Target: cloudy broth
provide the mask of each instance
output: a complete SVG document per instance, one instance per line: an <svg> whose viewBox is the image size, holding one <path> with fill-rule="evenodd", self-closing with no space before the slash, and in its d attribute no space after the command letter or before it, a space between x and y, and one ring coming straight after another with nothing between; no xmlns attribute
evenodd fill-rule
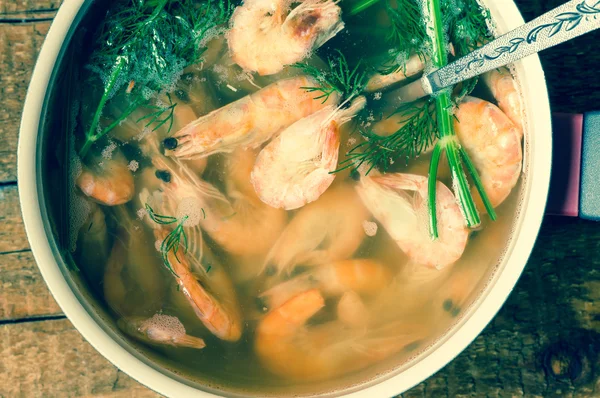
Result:
<svg viewBox="0 0 600 398"><path fill-rule="evenodd" d="M298 11L302 2L260 14L263 19L298 14L294 33L302 37L332 12L320 38L294 60L286 54L288 45L271 45L269 51L285 53L269 65L264 64L266 42L249 49L235 43L246 35L259 34L249 27L236 37L236 17L257 1L231 5L184 0L177 9L148 2L121 2L108 10L108 23L93 33L97 41L81 74L86 85L73 106L77 128L72 132L69 168L69 249L90 290L114 321L114 327L143 355L192 384L242 395L306 395L350 389L385 375L417 358L451 329L486 285L508 246L519 203L522 155L520 131L486 80L473 81L448 93L456 116L473 97L493 103L473 117L494 131L501 127L519 147L513 149L517 171L506 194L492 192L497 221L493 221L474 192L481 224L468 230L455 194L457 189L445 153L438 166L437 240L431 239L427 181L437 139L435 99L402 108L393 95L396 88L421 76L410 68L419 63L427 70L428 45L423 37L398 51L393 41L408 38L416 25L398 23L399 7L420 7L419 0L381 1L362 10L363 2L316 2L308 16ZM441 1L443 13L457 7L449 21L473 24L449 37L470 37L478 23L487 30L487 21L461 16L460 9L480 10L476 0ZM465 145L484 182L488 175L476 146ZM141 31L155 23L152 37L136 41L125 31ZM412 133L409 140L378 140ZM467 49L454 45L449 53L459 55ZM198 36L198 41L183 36L186 31ZM387 80L401 71L407 76ZM192 11L204 17L189 18ZM469 135L457 131L460 140Z"/></svg>

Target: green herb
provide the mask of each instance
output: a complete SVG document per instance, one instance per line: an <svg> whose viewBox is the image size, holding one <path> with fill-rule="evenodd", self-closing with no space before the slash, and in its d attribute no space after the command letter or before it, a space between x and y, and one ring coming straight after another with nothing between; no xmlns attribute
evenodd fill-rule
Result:
<svg viewBox="0 0 600 398"><path fill-rule="evenodd" d="M204 0L200 2L193 0L129 0L119 6L111 8L101 28L98 41L98 47L92 56L90 69L98 73L104 84L102 95L95 110L91 121L85 130L85 140L80 151L80 156L84 157L94 143L108 133L135 110L142 105L147 106L151 103L151 99L175 82L184 68L198 62L206 48L203 41L213 32L228 21L233 9L229 1L215 0ZM108 101L120 94L126 95L130 104L114 123L105 128L100 128L100 121ZM174 103L160 109L155 109L148 117L161 126L170 118L172 127L172 114ZM167 118L159 118L166 111Z"/></svg>
<svg viewBox="0 0 600 398"><path fill-rule="evenodd" d="M151 220L158 224L162 225L166 225L171 224L177 221L176 217L169 216L157 214L154 211L151 207L151 206L146 203L145 208Z"/></svg>
<svg viewBox="0 0 600 398"><path fill-rule="evenodd" d="M475 50L479 45L490 41L493 37L490 32L488 24L490 20L490 11L480 5L478 1L472 0L459 0L454 3L455 7L447 7L443 9L444 13L451 16L449 23L448 35L454 47L455 58L459 58L468 54ZM454 103L459 103L463 98L471 93L479 80L477 76L462 83L460 92L454 99Z"/></svg>
<svg viewBox="0 0 600 398"><path fill-rule="evenodd" d="M389 136L382 137L367 129L358 129L366 141L351 149L340 170L365 164L369 165L368 172L374 167L385 172L397 159L416 157L438 139L432 153L429 177L430 232L433 238L438 238L436 203L436 177L441 156L445 151L449 164L455 193L468 227L476 227L480 222L480 217L474 202L467 179L467 173L471 178L491 219L495 221L496 215L486 194L474 165L460 144L454 130L453 106L471 93L477 83L477 77L463 83L460 91L453 101L451 90L446 90L424 104L420 102L403 105L394 112L407 116L400 121L398 130ZM430 59L434 67L439 68L448 64L448 37L453 44L456 58L473 51L480 43L491 39L488 27L489 13L475 0L457 0L444 2L442 10L442 0L427 0L423 5L428 12L425 20L420 0L398 0L395 6L385 0L380 0L392 23L387 39L392 48L380 73L391 73L406 67L406 63L413 54ZM355 15L378 1L364 0L354 6L350 12ZM431 22L427 27L424 22Z"/></svg>
<svg viewBox="0 0 600 398"><path fill-rule="evenodd" d="M471 176L491 219L495 221L496 215L487 195L484 190L476 170L468 156L459 143L453 128L454 118L452 111L451 95L449 91L442 91L435 99L438 126L440 138L434 149L430 166L428 189L429 195L430 231L433 238L438 238L436 199L436 193L437 169L441 155L445 151L449 164L453 182L454 192L468 227L472 228L480 224L481 220L469 188L466 174L463 168L463 161L467 166L467 170ZM432 50L431 59L435 67L440 68L448 63L447 47L441 11L440 0L427 0L426 6L432 26L430 37L432 44Z"/></svg>
<svg viewBox="0 0 600 398"><path fill-rule="evenodd" d="M387 118L399 113L402 117L398 123L398 129L393 133L387 136L378 135L368 128L358 127L360 134L367 140L352 148L347 154L347 158L339 165L341 166L336 172L352 167L357 168L364 164L368 165L367 173L376 168L384 172L399 159L405 158L407 160L416 157L432 144L438 136L438 132L435 117L435 108L432 100L430 99L424 103L406 104L399 108Z"/></svg>
<svg viewBox="0 0 600 398"><path fill-rule="evenodd" d="M161 244L160 250L162 255L163 263L173 275L178 276L174 271L169 261L168 256L170 251L172 250L178 262L179 260L178 254L180 244L182 244L184 249L184 253L187 253L188 247L188 243L187 236L184 229L184 224L188 217L187 215L180 220L172 216L157 214L147 202L145 208L151 220L160 225L168 225L177 223L176 227L167 235Z"/></svg>
<svg viewBox="0 0 600 398"><path fill-rule="evenodd" d="M427 41L427 36L422 19L422 15L419 3L422 0L397 0L396 4L392 5L389 0L386 0L384 6L391 21L391 27L386 39L391 49L388 53L388 58L380 70L381 73L388 74L401 70L405 71L408 59L414 54L424 57L424 45Z"/></svg>
<svg viewBox="0 0 600 398"><path fill-rule="evenodd" d="M337 92L344 100L349 101L360 94L364 89L367 83L367 72L360 61L351 69L343 53L338 50L336 55L333 55L328 58L328 69L324 70L308 64L300 63L293 65L306 74L313 77L320 85L312 87L301 87L308 92L317 93L316 100L322 99L322 103L326 102L332 94Z"/></svg>
<svg viewBox="0 0 600 398"><path fill-rule="evenodd" d="M136 124L144 120L149 120L144 127L149 127L154 124L153 130L156 130L163 126L165 123L169 122L168 131L170 131L174 122L174 109L177 104L172 102L170 94L166 94L169 101L169 106L162 107L156 106L151 106L154 111L136 120ZM162 119L161 118L166 112L166 116Z"/></svg>
<svg viewBox="0 0 600 398"><path fill-rule="evenodd" d="M184 253L187 253L188 247L188 243L187 236L184 229L184 224L188 217L187 215L180 220L175 228L166 236L161 245L161 250L163 262L168 269L176 276L178 276L174 271L169 261L168 256L170 251L173 251L174 255L178 262L180 262L178 255L180 244L183 245Z"/></svg>

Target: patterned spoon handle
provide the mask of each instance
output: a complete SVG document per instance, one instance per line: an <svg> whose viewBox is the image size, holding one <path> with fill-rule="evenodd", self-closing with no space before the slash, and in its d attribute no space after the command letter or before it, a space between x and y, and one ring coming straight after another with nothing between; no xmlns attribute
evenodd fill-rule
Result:
<svg viewBox="0 0 600 398"><path fill-rule="evenodd" d="M600 28L600 0L572 0L492 41L471 53L425 76L422 82L425 93L430 94L448 86L453 85L491 70L503 66L591 31Z"/></svg>

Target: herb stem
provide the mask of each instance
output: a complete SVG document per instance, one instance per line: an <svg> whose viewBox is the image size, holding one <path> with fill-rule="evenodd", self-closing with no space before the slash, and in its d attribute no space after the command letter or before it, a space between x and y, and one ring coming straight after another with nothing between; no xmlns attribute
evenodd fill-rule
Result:
<svg viewBox="0 0 600 398"><path fill-rule="evenodd" d="M456 139L454 139L446 144L446 153L451 172L455 194L462 211L467 227L472 228L477 227L481 222L479 214L472 196L470 190L466 175L462 167L459 151L459 145Z"/></svg>
<svg viewBox="0 0 600 398"><path fill-rule="evenodd" d="M480 224L481 220L469 188L467 177L463 169L461 159L468 159L466 152L460 152L461 148L453 128L454 122L452 111L451 93L447 90L440 93L435 99L438 127L440 134L440 140L436 146L440 146L439 152L445 149L452 177L454 192L468 227L473 228ZM431 59L435 67L440 68L446 65L448 61L446 41L441 10L440 0L426 0L425 19L429 16L431 25L427 29L432 42L432 50ZM429 194L429 202L430 220L432 224L430 228L432 238L437 239L437 225L433 224L437 221L435 194ZM438 159L430 165L429 184L430 188L436 184L436 172L431 172L437 167ZM470 171L474 171L473 165L469 158L467 165Z"/></svg>
<svg viewBox="0 0 600 398"><path fill-rule="evenodd" d="M443 148L441 144L442 141L438 141L434 147L430 163L430 167L428 183L428 198L430 206L430 212L429 216L430 222L430 233L434 240L439 237L437 225L437 208L436 199L437 177L437 172L440 158L443 151Z"/></svg>
<svg viewBox="0 0 600 398"><path fill-rule="evenodd" d="M98 140L104 133L97 134L96 132L103 109L111 94L120 74L122 71L126 63L126 57L122 56L118 56L115 65L107 83L104 88L103 94L97 107L90 126L86 134L86 141L80 151L80 156L84 158L94 142Z"/></svg>
<svg viewBox="0 0 600 398"><path fill-rule="evenodd" d="M351 8L348 14L352 16L356 15L375 4L379 2L381 0L362 0Z"/></svg>
<svg viewBox="0 0 600 398"><path fill-rule="evenodd" d="M468 171L472 178L474 184L481 198L485 208L492 221L495 221L497 217L494 209L484 188L479 175L473 163L463 147L459 147L459 152L464 163Z"/></svg>

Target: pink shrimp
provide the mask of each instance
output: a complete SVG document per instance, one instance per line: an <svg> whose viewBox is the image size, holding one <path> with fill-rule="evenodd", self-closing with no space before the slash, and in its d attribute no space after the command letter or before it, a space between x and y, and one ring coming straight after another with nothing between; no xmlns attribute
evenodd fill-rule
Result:
<svg viewBox="0 0 600 398"><path fill-rule="evenodd" d="M438 240L432 240L429 233L428 206L427 201L428 179L422 176L396 173L370 177L364 176L357 187L358 192L365 205L382 225L403 251L414 261L422 265L439 268L443 268L457 261L461 256L466 246L468 237L468 231L465 226L461 212L451 191L441 182L437 182L437 208L439 235ZM409 192L414 192L414 196L410 197Z"/></svg>
<svg viewBox="0 0 600 398"><path fill-rule="evenodd" d="M341 20L341 9L333 0L300 0L295 8L291 9L291 2L284 0L245 0L241 6L237 7L231 18L232 26L227 36L232 59L244 69L257 72L261 75L270 75L281 71L284 67L301 61L308 56L312 50L318 48L344 28L344 24Z"/></svg>
<svg viewBox="0 0 600 398"><path fill-rule="evenodd" d="M425 328L421 325L415 325L396 322L385 326L361 328L347 328L342 322L334 321L319 326L307 326L306 323L325 306L325 301L318 289L312 289L295 296L267 314L257 326L254 347L257 355L263 365L273 373L295 380L322 380L359 370L392 355L415 348L425 338Z"/></svg>
<svg viewBox="0 0 600 398"><path fill-rule="evenodd" d="M288 210L296 209L316 200L324 193L334 180L335 176L332 172L337 168L340 140L340 126L350 120L367 102L362 96L355 99L347 109L337 109L333 106L328 106L298 121L283 131L261 151L256 160L251 176L252 183L259 198L265 203L273 207Z"/></svg>
<svg viewBox="0 0 600 398"><path fill-rule="evenodd" d="M303 87L310 87L316 83L305 75L278 81L193 121L170 137L165 146L173 151L167 153L179 158L186 159L202 157L221 152L230 152L238 147L245 148L256 148L282 130L297 121L327 106L336 104L338 100L337 94L332 95L325 105L321 100L313 100L314 95L307 93Z"/></svg>
<svg viewBox="0 0 600 398"><path fill-rule="evenodd" d="M499 206L508 196L520 177L522 166L522 157L521 134L519 130L503 112L496 106L486 101L472 97L466 97L456 110L454 127L462 145L468 153L479 173L484 188L490 200L493 207ZM479 202L479 195L474 196Z"/></svg>
<svg viewBox="0 0 600 398"><path fill-rule="evenodd" d="M510 72L506 67L499 69L495 69L483 75L483 80L490 89L491 93L498 102L498 107L506 114L519 130L522 137L523 131L523 106L516 82Z"/></svg>

